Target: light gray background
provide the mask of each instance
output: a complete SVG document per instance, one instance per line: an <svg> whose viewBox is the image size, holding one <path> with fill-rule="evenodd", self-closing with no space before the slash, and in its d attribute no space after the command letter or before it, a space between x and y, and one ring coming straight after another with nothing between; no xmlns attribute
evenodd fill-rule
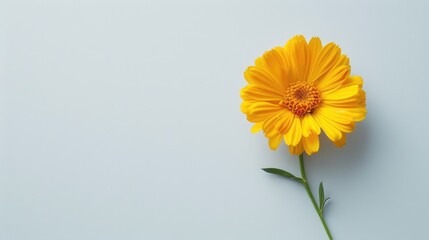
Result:
<svg viewBox="0 0 429 240"><path fill-rule="evenodd" d="M352 73L364 77L368 108L367 119L349 136L346 148L337 149L324 138L320 152L307 160L308 174L314 190L322 179L332 200L327 207L326 219L336 239L429 239L429 160L427 156L428 143L429 41L429 5L427 1L276 1L218 1L207 3L196 1L165 2L80 0L76 1L4 1L0 1L0 240L129 239L165 240L176 239L248 239L326 239L324 230L303 188L297 184L262 172L261 167L280 167L299 174L298 162L283 146L277 151L270 151L262 134L251 135L250 125L239 110L239 90L245 85L243 70L265 51L283 43L296 34L320 36L324 43L335 41L351 59Z"/></svg>

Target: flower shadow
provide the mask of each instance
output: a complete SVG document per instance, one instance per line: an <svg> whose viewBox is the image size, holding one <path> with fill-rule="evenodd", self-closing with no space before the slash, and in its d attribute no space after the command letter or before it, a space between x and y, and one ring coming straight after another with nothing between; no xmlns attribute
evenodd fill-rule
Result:
<svg viewBox="0 0 429 240"><path fill-rule="evenodd" d="M309 175L313 179L325 179L329 181L336 182L340 178L342 182L345 179L350 179L350 181L355 181L352 179L362 177L362 174L368 166L367 161L374 145L371 138L372 131L371 128L371 122L366 121L357 124L355 131L347 135L347 142L345 146L339 149L333 145L333 143L325 136L321 136L320 151L313 156L307 156L306 165L308 169Z"/></svg>

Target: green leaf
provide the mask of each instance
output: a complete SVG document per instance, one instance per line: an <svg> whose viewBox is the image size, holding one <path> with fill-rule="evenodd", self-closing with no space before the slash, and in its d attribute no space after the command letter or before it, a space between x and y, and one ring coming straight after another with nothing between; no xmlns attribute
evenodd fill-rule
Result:
<svg viewBox="0 0 429 240"><path fill-rule="evenodd" d="M319 208L321 211L322 212L323 212L324 202L325 201L324 190L323 184L322 181L319 185Z"/></svg>
<svg viewBox="0 0 429 240"><path fill-rule="evenodd" d="M322 205L321 210L322 215L325 208L326 202L331 198L329 197L325 199Z"/></svg>
<svg viewBox="0 0 429 240"><path fill-rule="evenodd" d="M275 168L263 168L262 170L268 173L269 173L281 176L287 178L297 181L301 183L304 183L303 179L296 176L284 170Z"/></svg>
<svg viewBox="0 0 429 240"><path fill-rule="evenodd" d="M331 198L329 197L327 198L326 198L323 204L323 206L325 206L327 201Z"/></svg>

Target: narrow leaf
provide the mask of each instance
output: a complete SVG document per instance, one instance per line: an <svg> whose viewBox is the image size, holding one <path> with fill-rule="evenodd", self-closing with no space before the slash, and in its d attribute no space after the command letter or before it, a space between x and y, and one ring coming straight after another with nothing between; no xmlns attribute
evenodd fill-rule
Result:
<svg viewBox="0 0 429 240"><path fill-rule="evenodd" d="M326 198L323 204L324 208L327 202L330 198L329 196L328 198Z"/></svg>
<svg viewBox="0 0 429 240"><path fill-rule="evenodd" d="M324 200L325 202L324 189L322 181L319 185L319 206L320 204L319 208L321 211L322 213L323 211Z"/></svg>
<svg viewBox="0 0 429 240"><path fill-rule="evenodd" d="M330 198L331 197L329 197L325 199L322 205L321 212L323 214L325 207L325 206L327 202Z"/></svg>
<svg viewBox="0 0 429 240"><path fill-rule="evenodd" d="M275 168L264 168L262 170L268 173L274 174L277 175L294 180L299 182L304 183L303 179L298 177L297 177L291 173L288 172L284 170Z"/></svg>

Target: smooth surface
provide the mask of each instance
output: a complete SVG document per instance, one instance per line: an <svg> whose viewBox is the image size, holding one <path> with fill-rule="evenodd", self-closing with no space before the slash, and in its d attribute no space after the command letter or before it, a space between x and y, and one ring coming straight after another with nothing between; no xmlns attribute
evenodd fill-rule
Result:
<svg viewBox="0 0 429 240"><path fill-rule="evenodd" d="M346 148L337 149L324 138L320 153L306 158L307 174L313 190L323 180L326 194L332 197L326 208L326 219L335 239L428 239L429 162L427 158L429 69L429 5L427 1L278 1L274 2L248 1L203 3L199 1L162 2L128 1L34 1L4 0L0 2L0 240L85 240L104 239L192 240L327 239L323 228L303 188L297 184L262 172L261 167L280 167L299 175L298 158L289 155L284 146L273 153L262 134L252 135L246 118L239 110L239 90L245 85L243 70L265 51L283 43L296 34L319 35L324 43L335 41L351 59L352 73L364 77L367 94L368 116L349 137Z"/></svg>

